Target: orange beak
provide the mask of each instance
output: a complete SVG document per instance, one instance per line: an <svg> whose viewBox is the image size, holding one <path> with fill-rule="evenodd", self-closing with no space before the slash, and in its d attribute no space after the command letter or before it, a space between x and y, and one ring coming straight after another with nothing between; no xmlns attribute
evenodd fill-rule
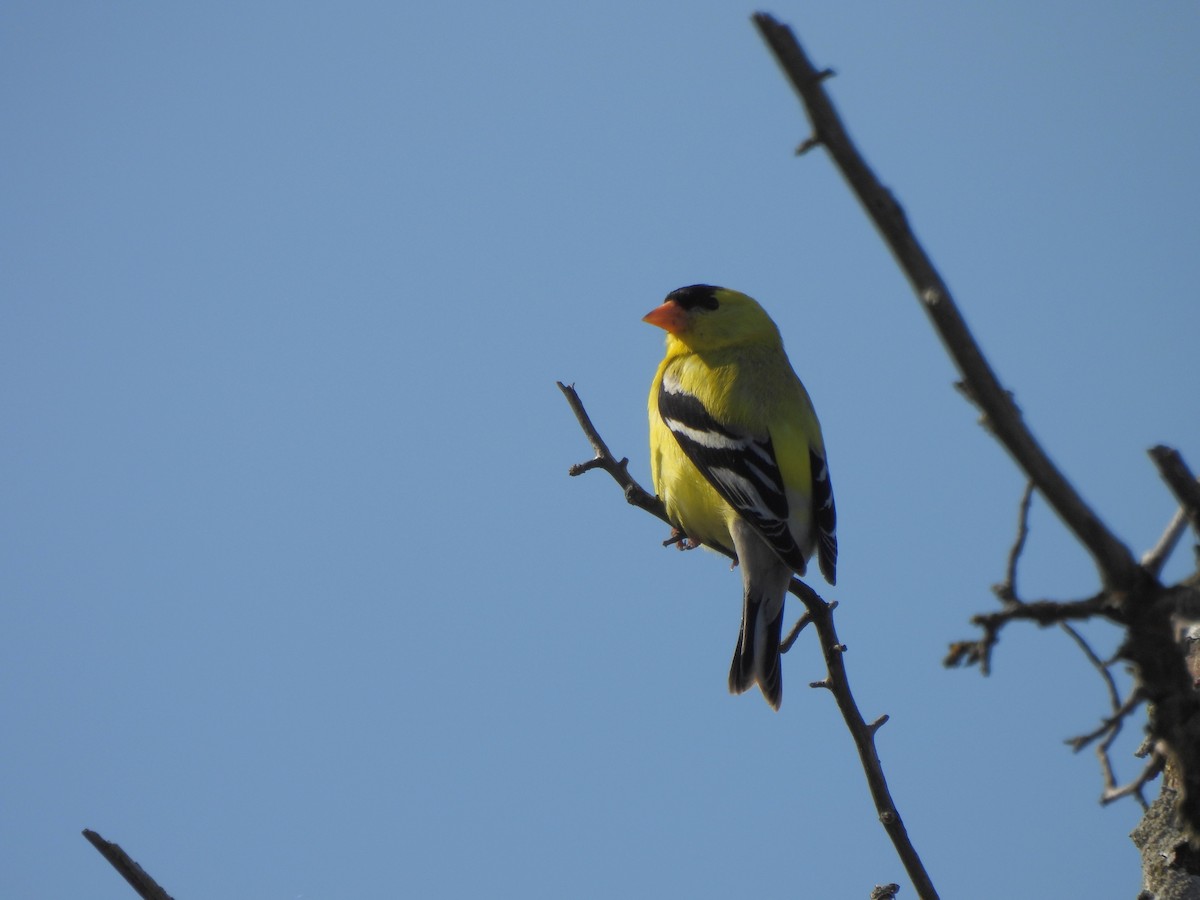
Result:
<svg viewBox="0 0 1200 900"><path fill-rule="evenodd" d="M672 334L678 334L686 329L688 324L688 314L676 301L668 300L643 317L643 321L661 328Z"/></svg>

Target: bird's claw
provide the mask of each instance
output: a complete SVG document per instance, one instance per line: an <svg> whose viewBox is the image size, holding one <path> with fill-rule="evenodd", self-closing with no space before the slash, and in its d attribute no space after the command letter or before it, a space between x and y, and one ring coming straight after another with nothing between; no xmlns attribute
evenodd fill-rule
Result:
<svg viewBox="0 0 1200 900"><path fill-rule="evenodd" d="M663 541L663 546L666 547L674 545L680 550L689 550L699 548L700 543L690 538L681 530L677 528L672 528L671 535L667 540Z"/></svg>

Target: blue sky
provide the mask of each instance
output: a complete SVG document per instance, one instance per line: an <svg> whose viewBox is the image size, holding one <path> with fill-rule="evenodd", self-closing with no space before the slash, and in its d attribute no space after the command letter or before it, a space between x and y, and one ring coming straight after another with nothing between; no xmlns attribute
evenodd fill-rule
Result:
<svg viewBox="0 0 1200 900"><path fill-rule="evenodd" d="M740 608L739 580L718 557L662 550L665 527L628 507L604 475L565 476L590 451L553 382L574 382L606 439L647 480L645 397L663 337L638 319L674 287L704 281L743 289L771 310L823 422L840 517L839 626L863 714L891 714L878 746L906 825L943 896L1134 895L1140 866L1126 835L1141 814L1131 802L1100 810L1097 764L1061 744L1105 714L1104 685L1060 632L1006 631L991 679L939 665L1002 576L1023 480L951 386L956 376L895 266L826 158L790 154L807 133L801 110L740 6L727 3L507 4L249 3L235 6L7 3L0 15L0 416L0 713L7 725L0 779L0 896L127 898L132 893L78 834L87 826L120 843L178 898L761 896L865 897L876 882L906 881L872 809L851 745L829 696L804 686L824 673L810 634L786 657L783 711L724 691ZM1175 509L1143 451L1165 441L1200 467L1198 380L1200 10L1193 4L838 2L772 7L835 77L828 85L862 151L898 197L1035 432L1087 498L1137 554L1153 544ZM1041 503L1018 585L1027 598L1087 596L1096 573ZM1134 775L1133 734L1116 758L1122 776ZM1116 637L1100 626L1089 632L1105 652ZM1186 547L1167 574L1186 574Z"/></svg>

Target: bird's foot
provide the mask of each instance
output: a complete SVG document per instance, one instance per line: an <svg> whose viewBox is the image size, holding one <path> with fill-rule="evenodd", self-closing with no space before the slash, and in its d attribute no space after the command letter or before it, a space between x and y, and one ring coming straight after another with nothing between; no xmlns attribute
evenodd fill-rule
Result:
<svg viewBox="0 0 1200 900"><path fill-rule="evenodd" d="M670 538L662 542L664 547L674 545L680 550L689 550L698 548L701 544L687 536L683 531L677 528L672 528L671 534Z"/></svg>

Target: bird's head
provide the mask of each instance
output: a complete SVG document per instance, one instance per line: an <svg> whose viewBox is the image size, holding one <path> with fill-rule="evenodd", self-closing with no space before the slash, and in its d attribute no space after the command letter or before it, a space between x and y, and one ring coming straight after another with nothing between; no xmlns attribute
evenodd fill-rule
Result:
<svg viewBox="0 0 1200 900"><path fill-rule="evenodd" d="M779 332L772 320L757 302L745 294L721 287L700 284L681 288L669 293L662 304L643 317L643 321L664 329L675 339L697 351L707 350L747 343L779 342Z"/></svg>

